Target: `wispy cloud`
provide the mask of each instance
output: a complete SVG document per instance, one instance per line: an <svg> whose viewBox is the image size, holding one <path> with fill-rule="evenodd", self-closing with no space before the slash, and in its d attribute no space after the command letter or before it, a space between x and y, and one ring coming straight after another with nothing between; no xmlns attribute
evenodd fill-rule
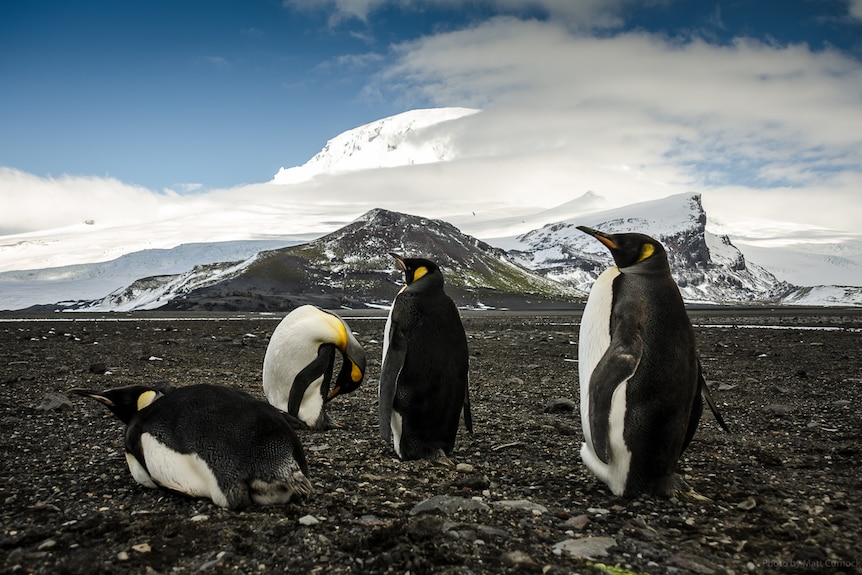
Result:
<svg viewBox="0 0 862 575"><path fill-rule="evenodd" d="M217 68L222 69L226 69L230 68L230 62L226 58L219 56L207 56L203 58L203 61Z"/></svg>

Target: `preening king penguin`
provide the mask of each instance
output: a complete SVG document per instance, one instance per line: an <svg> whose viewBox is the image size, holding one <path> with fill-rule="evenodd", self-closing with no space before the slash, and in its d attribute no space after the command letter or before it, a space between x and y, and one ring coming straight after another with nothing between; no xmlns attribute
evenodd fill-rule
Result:
<svg viewBox="0 0 862 575"><path fill-rule="evenodd" d="M74 393L92 398L104 404L125 424L125 456L132 476L139 483L150 488L160 487L191 496L210 498L216 505L232 509L240 509L254 503L262 505L288 502L312 492L304 451L284 413L265 402L239 390L206 384L181 387L164 393L154 386L136 385L100 391L73 389Z"/></svg>
<svg viewBox="0 0 862 575"><path fill-rule="evenodd" d="M693 437L703 410L702 394L707 400L721 426L727 429L708 394L695 347L695 336L678 288L671 275L666 251L658 241L646 235L635 233L610 234L579 225L580 230L596 238L610 250L616 265L604 271L593 285L582 317L579 340L579 366L581 417L585 440L580 455L586 466L618 496L634 496L642 493L698 497L675 472L679 458Z"/></svg>
<svg viewBox="0 0 862 575"><path fill-rule="evenodd" d="M380 433L385 441L392 440L397 455L404 460L429 459L449 464L448 456L453 450L462 409L466 428L472 433L468 380L469 357L466 336L457 307L444 290L444 278L437 265L428 259L406 258L391 253L404 272L406 284L395 297L385 328L381 372L378 391Z"/></svg>
<svg viewBox="0 0 862 575"><path fill-rule="evenodd" d="M323 429L332 426L332 422L325 412L325 404L338 395L352 392L360 386L366 367L366 358L364 350L351 331L345 321L336 314L310 305L304 305L290 312L277 326L272 335L266 351L263 366L263 389L269 403L298 419L311 429ZM334 386L330 390L336 350L342 354L342 365Z"/></svg>

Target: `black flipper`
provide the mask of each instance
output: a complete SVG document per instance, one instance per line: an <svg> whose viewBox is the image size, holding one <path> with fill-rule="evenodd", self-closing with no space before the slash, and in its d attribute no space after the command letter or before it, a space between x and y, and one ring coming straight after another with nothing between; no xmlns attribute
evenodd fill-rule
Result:
<svg viewBox="0 0 862 575"><path fill-rule="evenodd" d="M391 441L391 419L398 382L406 357L406 348L403 335L398 327L398 323L392 318L388 338L388 348L385 352L384 362L381 368L378 403L379 417L379 428L381 436L385 441Z"/></svg>
<svg viewBox="0 0 862 575"><path fill-rule="evenodd" d="M619 386L634 374L642 356L643 346L642 339L638 335L626 344L612 341L611 345L596 366L590 378L589 391L590 402L589 407L590 428L594 452L603 462L608 463L609 445L609 418L613 394Z"/></svg>
<svg viewBox="0 0 862 575"><path fill-rule="evenodd" d="M333 369L335 348L334 344L323 344L318 349L318 356L297 374L291 387L288 405L288 413L297 418L303 397L309 385L323 374L324 380L321 384L323 398L327 397Z"/></svg>

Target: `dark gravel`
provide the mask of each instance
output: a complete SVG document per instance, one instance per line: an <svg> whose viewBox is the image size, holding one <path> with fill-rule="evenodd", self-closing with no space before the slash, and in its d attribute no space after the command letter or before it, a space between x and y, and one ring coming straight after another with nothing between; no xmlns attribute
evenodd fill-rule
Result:
<svg viewBox="0 0 862 575"><path fill-rule="evenodd" d="M163 380L177 386L208 382L244 389L262 398L260 372L268 337L281 316L207 317L109 316L97 319L65 314L41 320L0 321L0 499L2 503L1 573L444 573L857 573L862 571L862 476L860 472L862 387L861 310L790 312L712 310L693 314L706 377L732 434L722 432L709 412L679 466L689 483L712 502L617 498L587 472L578 455L582 439L577 406L577 314L468 313L464 321L470 344L474 435L461 431L452 458L459 467L450 469L423 462L399 462L377 434L376 389L384 323L380 317L348 317L370 359L367 378L358 392L330 403L330 413L344 429L301 433L315 493L300 503L232 512L198 500L137 486L129 474L122 451L122 425L100 404L64 394L72 387L104 388Z"/></svg>

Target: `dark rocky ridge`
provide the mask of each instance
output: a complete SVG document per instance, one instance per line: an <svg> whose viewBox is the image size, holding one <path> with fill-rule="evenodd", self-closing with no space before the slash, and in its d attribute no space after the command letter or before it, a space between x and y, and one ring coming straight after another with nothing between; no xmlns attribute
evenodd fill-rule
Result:
<svg viewBox="0 0 862 575"><path fill-rule="evenodd" d="M262 253L255 262L229 278L188 292L164 306L166 310L246 311L287 310L308 303L330 308L364 308L368 304L388 305L403 283L403 276L389 252L409 257L428 257L436 261L444 273L448 291L459 306L504 308L529 306L570 307L584 294L553 282L510 262L503 251L462 233L449 223L375 208L349 225L309 243Z"/></svg>

